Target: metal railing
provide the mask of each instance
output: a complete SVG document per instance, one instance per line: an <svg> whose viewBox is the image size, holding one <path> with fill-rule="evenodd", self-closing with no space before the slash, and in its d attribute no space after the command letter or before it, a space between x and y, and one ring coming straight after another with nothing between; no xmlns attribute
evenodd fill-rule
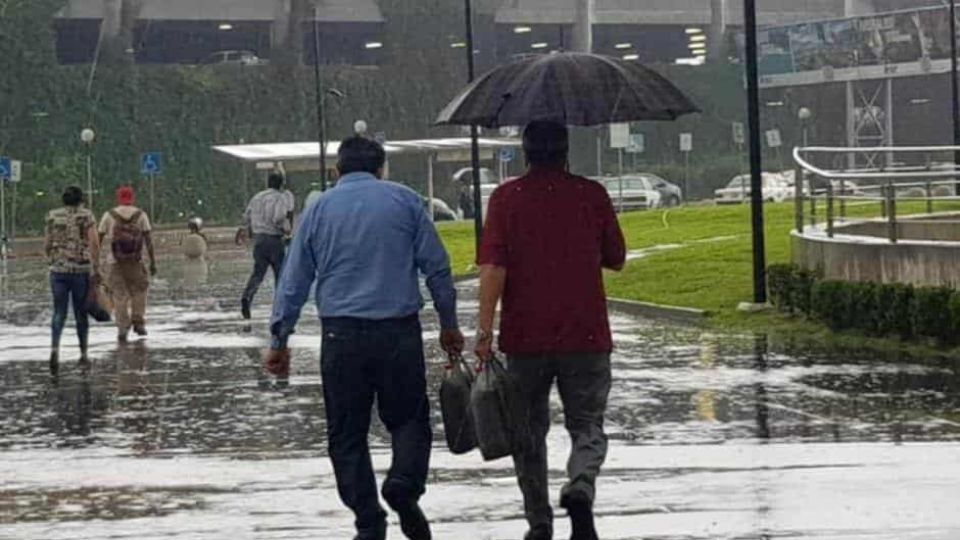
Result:
<svg viewBox="0 0 960 540"><path fill-rule="evenodd" d="M936 202L949 201L960 202L960 170L952 161L954 151L960 151L960 147L948 146L924 147L852 148L817 147L795 148L793 154L795 162L795 229L802 234L807 226L819 226L818 213L823 207L825 232L829 238L835 237L837 222L850 223L850 206L880 204L879 218L886 221L886 239L892 243L899 242L900 203L923 202L926 214L933 214ZM896 158L905 154L920 154L921 160L914 157L913 161L925 163L921 165L897 165L885 168L843 169L822 169L810 163L810 157L817 154L835 155L844 153L849 158L861 154L886 154L888 162L896 163ZM937 161L932 159L939 154L949 154L949 160ZM856 185L853 180L875 182L870 185ZM866 216L874 221L878 218Z"/></svg>

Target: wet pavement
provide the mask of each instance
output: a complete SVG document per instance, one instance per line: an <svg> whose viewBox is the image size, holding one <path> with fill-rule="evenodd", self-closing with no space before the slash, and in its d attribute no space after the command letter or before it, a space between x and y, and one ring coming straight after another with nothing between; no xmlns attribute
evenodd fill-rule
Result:
<svg viewBox="0 0 960 540"><path fill-rule="evenodd" d="M267 343L268 286L250 324L239 319L237 299L248 268L241 254L226 254L206 265L167 261L153 290L147 339L119 347L111 326L94 326L90 369L78 367L71 325L65 334L61 373L54 379L47 373L49 304L44 270L35 264L13 265L0 313L0 539L221 539L352 539L351 518L338 501L325 443L318 357L319 339L314 307L305 308L289 381L277 381L261 373L259 353ZM821 344L754 336L727 335L613 314L617 348L608 425L612 446L597 500L598 527L604 540L648 539L667 540L719 539L946 540L960 537L960 365L946 361L840 350ZM443 448L439 414L434 406L436 439L430 487L423 503L439 540L521 539L524 529L520 496L508 461L485 463L476 454L454 457ZM550 436L552 481L559 491L568 444L558 411ZM433 400L442 370L434 315L424 315ZM378 424L370 438L379 472L388 467L390 439ZM469 330L476 307L472 284L462 285L462 323ZM557 521L557 538L567 538L569 526L561 515ZM390 538L402 538L394 522Z"/></svg>

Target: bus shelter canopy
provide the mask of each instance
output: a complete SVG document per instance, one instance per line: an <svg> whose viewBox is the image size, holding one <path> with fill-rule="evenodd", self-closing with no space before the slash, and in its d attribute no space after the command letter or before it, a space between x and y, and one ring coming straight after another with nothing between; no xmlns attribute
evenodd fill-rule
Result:
<svg viewBox="0 0 960 540"><path fill-rule="evenodd" d="M293 143L247 144L239 145L213 146L215 151L248 163L263 163L271 166L282 162L287 170L312 171L319 171L319 142L300 142ZM429 156L441 162L470 162L471 142L470 138L442 138L399 141L389 141L383 145L388 157L415 155ZM522 146L519 138L480 138L479 143L482 161L494 159L498 150L505 148L516 148ZM335 165L340 142L331 142L326 145L326 155L329 168Z"/></svg>

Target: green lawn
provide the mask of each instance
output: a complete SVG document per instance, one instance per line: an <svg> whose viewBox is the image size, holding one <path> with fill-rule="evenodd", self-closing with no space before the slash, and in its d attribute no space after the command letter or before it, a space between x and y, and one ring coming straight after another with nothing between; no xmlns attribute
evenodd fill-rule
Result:
<svg viewBox="0 0 960 540"><path fill-rule="evenodd" d="M607 277L607 292L614 297L670 305L700 308L725 317L732 316L737 304L752 299L752 246L749 205L721 206L710 205L624 214L620 219L630 251L654 248L643 257L629 262L622 273L609 273ZM794 203L767 204L765 208L766 238L768 264L790 262L790 232L794 224ZM453 223L440 225L440 233L451 255L454 274L463 275L474 271L474 240L472 223ZM862 204L848 207L848 216L873 217L880 215L879 204ZM920 213L924 210L921 204L901 205L901 213ZM936 210L945 210L948 203L941 203ZM822 206L818 214L822 218L824 214Z"/></svg>

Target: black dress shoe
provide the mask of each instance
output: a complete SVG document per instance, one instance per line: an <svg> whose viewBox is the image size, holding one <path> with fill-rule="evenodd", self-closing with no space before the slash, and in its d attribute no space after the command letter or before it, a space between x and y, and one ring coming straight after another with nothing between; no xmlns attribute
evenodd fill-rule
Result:
<svg viewBox="0 0 960 540"><path fill-rule="evenodd" d="M372 528L360 530L353 540L386 540L387 536L387 524L384 519Z"/></svg>
<svg viewBox="0 0 960 540"><path fill-rule="evenodd" d="M432 540L432 535L429 523L417 501L405 493L391 493L389 489L385 489L383 495L389 506L397 513L400 520L401 530L406 537L410 540Z"/></svg>
<svg viewBox="0 0 960 540"><path fill-rule="evenodd" d="M597 533L595 527L592 506L592 502L584 493L574 492L562 497L560 505L568 511L568 515L571 521L572 529L571 540L598 540Z"/></svg>
<svg viewBox="0 0 960 540"><path fill-rule="evenodd" d="M528 531L524 536L524 540L553 540L553 531L552 526L543 524L535 526Z"/></svg>

